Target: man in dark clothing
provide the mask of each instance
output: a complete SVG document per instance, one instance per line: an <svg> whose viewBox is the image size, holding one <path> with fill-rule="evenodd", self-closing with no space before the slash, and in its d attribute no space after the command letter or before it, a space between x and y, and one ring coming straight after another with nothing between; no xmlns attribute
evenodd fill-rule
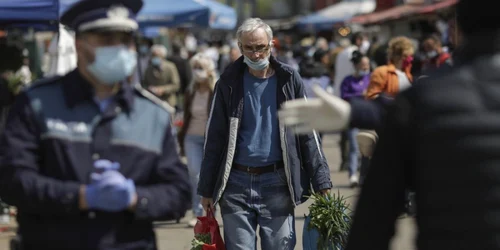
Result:
<svg viewBox="0 0 500 250"><path fill-rule="evenodd" d="M497 195L500 179L497 169L500 163L499 148L500 123L498 119L500 71L498 60L500 53L498 42L500 31L496 10L485 8L486 1L461 0L457 5L458 21L467 41L460 56L461 64L454 67L450 73L439 77L430 77L399 95L387 116L387 121L372 162L372 166L358 202L347 250L376 249L387 249L391 238L394 234L397 210L402 206L405 186L415 188L418 211L417 222L419 232L416 242L417 248L422 250L447 249L483 249L492 250L500 249L498 240L500 224L495 218L500 200Z"/></svg>
<svg viewBox="0 0 500 250"><path fill-rule="evenodd" d="M135 17L143 5L142 0L83 0L73 5L61 16L61 22L76 31L75 45L78 56L78 68L64 76L42 80L19 94L11 108L0 143L0 195L2 200L18 209L17 220L24 250L39 249L41 245L46 249L115 250L157 250L153 221L175 219L183 216L191 203L185 198L191 196L191 188L187 171L177 155L175 138L172 133L169 109L164 103L139 86L139 82L133 82L137 59L134 34L139 28Z"/></svg>
<svg viewBox="0 0 500 250"><path fill-rule="evenodd" d="M8 111L8 107L11 105L14 99L14 96L8 86L8 82L4 79L0 77L0 134L2 134L5 120Z"/></svg>
<svg viewBox="0 0 500 250"><path fill-rule="evenodd" d="M182 45L178 44L179 43L174 43L172 46L172 55L168 57L168 60L175 64L176 68L177 68L180 80L181 87L178 93L184 93L192 80L192 70L188 60L182 57L181 55ZM179 102L177 103L181 103L183 102Z"/></svg>

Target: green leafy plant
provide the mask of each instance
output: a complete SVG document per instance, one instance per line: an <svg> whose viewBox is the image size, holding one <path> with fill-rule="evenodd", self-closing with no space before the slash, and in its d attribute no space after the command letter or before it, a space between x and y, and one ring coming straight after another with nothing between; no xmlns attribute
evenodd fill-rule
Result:
<svg viewBox="0 0 500 250"><path fill-rule="evenodd" d="M203 245L206 244L211 244L211 235L209 234L196 234L194 239L192 240L191 245L192 246L191 250L203 250Z"/></svg>
<svg viewBox="0 0 500 250"><path fill-rule="evenodd" d="M19 93L23 85L22 78L21 76L15 74L11 74L8 78L7 80L8 82L8 86L11 92L15 94Z"/></svg>
<svg viewBox="0 0 500 250"><path fill-rule="evenodd" d="M332 245L335 250L345 249L347 241L347 236L351 227L350 209L346 199L338 193L337 195L329 193L326 195L316 193L311 196L313 202L309 207L310 215L310 220L309 229L314 229L319 232L318 247L320 250L329 249Z"/></svg>

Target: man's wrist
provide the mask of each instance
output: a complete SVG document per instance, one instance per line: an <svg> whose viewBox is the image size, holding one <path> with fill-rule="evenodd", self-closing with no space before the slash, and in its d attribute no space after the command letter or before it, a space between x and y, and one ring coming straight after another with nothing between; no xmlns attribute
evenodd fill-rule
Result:
<svg viewBox="0 0 500 250"><path fill-rule="evenodd" d="M127 209L132 212L134 212L137 206L137 204L138 198L137 193L134 193L132 197L131 202L128 208Z"/></svg>
<svg viewBox="0 0 500 250"><path fill-rule="evenodd" d="M86 185L81 185L79 189L79 209L82 210L88 210L88 204L86 200Z"/></svg>

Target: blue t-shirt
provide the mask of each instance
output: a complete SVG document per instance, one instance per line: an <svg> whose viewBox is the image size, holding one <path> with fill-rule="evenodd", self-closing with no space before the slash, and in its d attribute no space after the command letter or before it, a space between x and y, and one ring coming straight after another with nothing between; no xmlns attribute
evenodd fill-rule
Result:
<svg viewBox="0 0 500 250"><path fill-rule="evenodd" d="M246 166L253 167L257 167L270 165L282 160L282 155L279 131L279 124L277 114L277 78L275 74L269 78L265 79L258 78L245 71L244 78L244 106L241 124L239 131L235 156L235 163Z"/></svg>
<svg viewBox="0 0 500 250"><path fill-rule="evenodd" d="M99 107L102 113L106 111L107 107L111 104L114 98L115 97L109 97L105 99L101 100L100 100L96 97L94 97L94 100L95 102Z"/></svg>

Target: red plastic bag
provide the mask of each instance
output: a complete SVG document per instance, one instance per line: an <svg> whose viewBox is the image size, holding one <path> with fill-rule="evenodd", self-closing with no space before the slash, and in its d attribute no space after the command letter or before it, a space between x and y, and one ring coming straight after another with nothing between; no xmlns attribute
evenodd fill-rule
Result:
<svg viewBox="0 0 500 250"><path fill-rule="evenodd" d="M220 232L219 225L214 215L213 211L209 210L207 212L207 216L197 217L198 221L194 228L195 235L200 234L209 234L211 237L211 244L203 244L203 250L225 250L225 245Z"/></svg>

